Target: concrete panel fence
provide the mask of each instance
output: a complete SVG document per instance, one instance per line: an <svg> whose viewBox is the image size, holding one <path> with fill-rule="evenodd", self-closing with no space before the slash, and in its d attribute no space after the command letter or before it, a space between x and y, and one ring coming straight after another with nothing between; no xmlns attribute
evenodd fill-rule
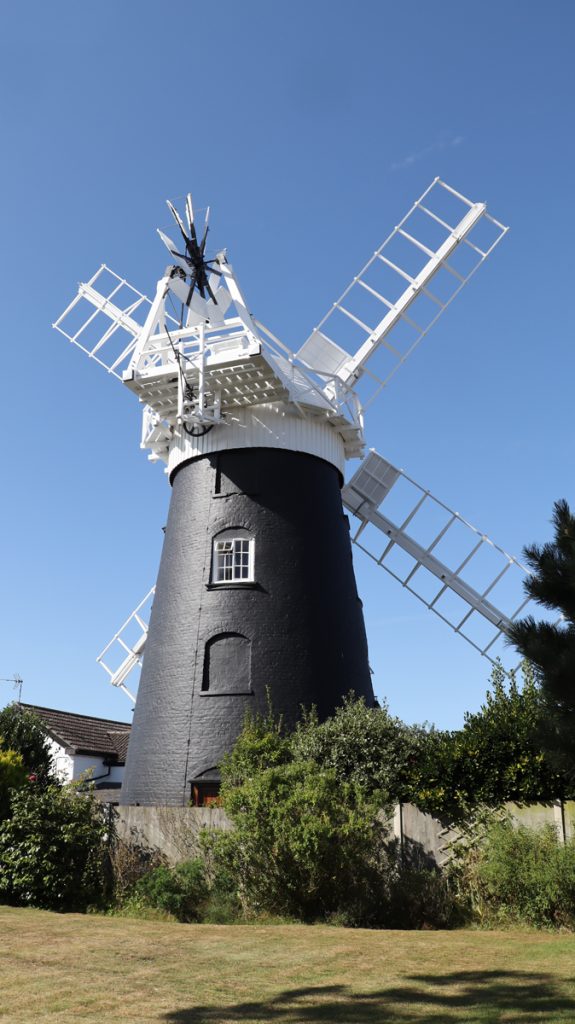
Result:
<svg viewBox="0 0 575 1024"><path fill-rule="evenodd" d="M113 816L117 835L130 844L162 852L171 864L192 857L198 852L198 837L202 828L227 829L233 827L222 808L207 807L115 806L109 810ZM448 862L460 835L456 827L421 811L413 804L397 804L392 815L386 821L390 836L395 838L405 851L417 851L423 861L441 866ZM557 801L527 805L509 803L503 806L517 824L536 829L549 824L555 826L560 842L575 838L575 801Z"/></svg>

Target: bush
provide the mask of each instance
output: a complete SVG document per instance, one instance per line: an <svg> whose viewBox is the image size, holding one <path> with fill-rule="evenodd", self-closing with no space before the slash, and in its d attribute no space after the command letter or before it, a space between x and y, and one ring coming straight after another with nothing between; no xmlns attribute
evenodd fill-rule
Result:
<svg viewBox="0 0 575 1024"><path fill-rule="evenodd" d="M470 847L463 856L458 871L457 882L460 898L476 921L489 926L511 923L545 927L575 927L575 841L560 843L555 829L550 825L538 830L514 826L508 819L491 824L482 843Z"/></svg>
<svg viewBox="0 0 575 1024"><path fill-rule="evenodd" d="M43 785L53 781L53 763L45 728L39 716L16 703L12 703L0 711L0 747L16 751L22 756L23 764L28 773L35 775L37 782Z"/></svg>
<svg viewBox="0 0 575 1024"><path fill-rule="evenodd" d="M384 926L388 928L405 929L434 929L449 928L462 922L463 918L446 876L442 871L438 869L400 865L390 881L383 920Z"/></svg>
<svg viewBox="0 0 575 1024"><path fill-rule="evenodd" d="M166 863L165 857L157 850L144 846L138 841L130 842L112 834L108 853L113 899L117 905L122 906L131 894L137 882L146 874L152 870Z"/></svg>
<svg viewBox="0 0 575 1024"><path fill-rule="evenodd" d="M407 725L390 714L386 705L376 708L367 707L364 701L350 693L330 718L320 723L314 710L306 713L289 740L293 759L314 761L320 768L333 770L339 782L350 782L358 785L368 795L377 794L381 806L412 799L414 779L427 741L427 731L424 727Z"/></svg>
<svg viewBox="0 0 575 1024"><path fill-rule="evenodd" d="M0 899L10 903L60 911L83 911L93 905L101 905L104 899L106 878L106 827L101 809L92 796L78 796L73 787L31 785L12 793L12 817L0 824Z"/></svg>
<svg viewBox="0 0 575 1024"><path fill-rule="evenodd" d="M270 707L266 716L246 714L241 732L236 741L232 751L225 755L222 766L222 776L228 789L239 786L253 778L260 772L269 768L289 763L292 759L290 737L283 734L281 719L277 721Z"/></svg>
<svg viewBox="0 0 575 1024"><path fill-rule="evenodd" d="M237 923L245 923L246 918L235 890L230 890L215 884L209 891L202 909L202 923L227 925Z"/></svg>
<svg viewBox="0 0 575 1024"><path fill-rule="evenodd" d="M203 909L203 923L230 924L240 921L245 922L246 916L239 899L237 880L231 865L233 858L221 855L222 843L226 843L219 829L202 828L199 834L199 844L205 872L207 891L207 899Z"/></svg>
<svg viewBox="0 0 575 1024"><path fill-rule="evenodd" d="M475 713L466 713L463 729L451 732L429 731L422 745L422 755L413 778L413 794L410 799L422 809L439 817L447 816L453 820L465 820L469 813L481 806L496 807L507 801L527 802L553 799L569 794L568 777L554 771L542 745L545 712L540 690L529 664L522 665L523 685L520 689L515 676L507 677L500 664L494 667L484 705Z"/></svg>
<svg viewBox="0 0 575 1024"><path fill-rule="evenodd" d="M234 749L223 762L221 799L235 827L231 832L206 834L202 842L209 880L214 887L213 912L236 913L238 902L246 918L268 915L293 920L320 920L352 926L430 927L444 924L453 918L453 902L441 874L404 861L394 842L387 842L379 811L397 792L405 794L424 731L406 728L384 709L372 709L350 696L332 718L320 724L314 712L308 713L294 733L286 736L271 714L264 718L248 719Z"/></svg>
<svg viewBox="0 0 575 1024"><path fill-rule="evenodd" d="M248 914L266 913L304 920L324 919L345 908L362 922L372 903L372 889L382 848L381 830L376 820L377 805L366 797L357 784L339 782L333 770L321 770L311 761L278 765L258 772L238 786L229 783L225 767L223 772L222 801L235 826L233 831L213 836L212 848L217 870L233 877L241 905Z"/></svg>
<svg viewBox="0 0 575 1024"><path fill-rule="evenodd" d="M199 921L202 916L202 909L207 897L205 873L202 861L197 858L177 864L173 869L164 865L157 867L143 876L136 884L126 903L126 909L139 910L145 908L163 912L184 923Z"/></svg>
<svg viewBox="0 0 575 1024"><path fill-rule="evenodd" d="M27 773L23 763L22 756L14 750L4 750L0 748L0 821L9 816L11 801L11 791L26 785Z"/></svg>

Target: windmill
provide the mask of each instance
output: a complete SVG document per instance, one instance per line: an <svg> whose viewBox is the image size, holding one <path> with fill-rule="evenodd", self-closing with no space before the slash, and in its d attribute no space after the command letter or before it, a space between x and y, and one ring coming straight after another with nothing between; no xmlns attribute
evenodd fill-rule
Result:
<svg viewBox="0 0 575 1024"><path fill-rule="evenodd" d="M351 688L369 704L374 702L361 602L356 587L351 554L352 541L488 658L493 658L498 643L527 602L517 599L523 566L373 449L343 486L346 462L364 455L364 415L432 326L506 234L507 228L488 214L485 204L473 202L437 178L414 204L295 353L251 314L225 250L207 259L208 215L199 234L190 195L185 202L185 220L170 202L178 240L158 232L171 257L152 301L105 265L84 285L54 326L135 394L143 405L142 445L151 461L163 460L173 490L157 583L97 658L112 682L134 699L126 684L131 671L143 661L122 795L123 803L176 804L207 799L217 786L219 761L236 739L246 711L265 711L268 690L275 710L293 724L303 705L315 704L321 717L328 716Z"/></svg>

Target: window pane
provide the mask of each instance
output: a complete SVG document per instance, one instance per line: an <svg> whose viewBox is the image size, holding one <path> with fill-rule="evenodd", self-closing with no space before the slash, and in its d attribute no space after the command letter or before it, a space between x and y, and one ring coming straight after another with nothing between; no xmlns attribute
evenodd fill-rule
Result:
<svg viewBox="0 0 575 1024"><path fill-rule="evenodd" d="M251 548L253 544L253 540L238 537L224 540L215 540L214 545L214 578L216 582L240 580L249 580L251 576Z"/></svg>

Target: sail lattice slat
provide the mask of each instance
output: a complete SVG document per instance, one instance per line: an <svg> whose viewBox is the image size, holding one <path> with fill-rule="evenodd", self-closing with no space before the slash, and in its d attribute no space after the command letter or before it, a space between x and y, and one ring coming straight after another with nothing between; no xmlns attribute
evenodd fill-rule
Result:
<svg viewBox="0 0 575 1024"><path fill-rule="evenodd" d="M76 296L53 325L65 337L121 381L123 371L128 367L131 357L151 304L148 298L107 266L103 264L88 282L79 284ZM175 318L172 323L177 326Z"/></svg>
<svg viewBox="0 0 575 1024"><path fill-rule="evenodd" d="M147 637L149 620L155 591L154 585L122 625L96 659L107 674L111 684L123 690L131 700L135 700L134 696L127 688L125 684L128 677L136 667L140 666Z"/></svg>
<svg viewBox="0 0 575 1024"><path fill-rule="evenodd" d="M507 228L491 217L483 203L473 203L437 178L353 279L299 350L298 357L310 368L328 378L334 376L357 391L366 408L391 379L506 233Z"/></svg>
<svg viewBox="0 0 575 1024"><path fill-rule="evenodd" d="M493 661L497 657L506 657L505 636L512 622L530 612L531 601L524 595L523 586L528 571L517 559L492 542L489 538L401 471L372 450L342 492L343 503L358 522L351 538L356 545L481 653Z"/></svg>

